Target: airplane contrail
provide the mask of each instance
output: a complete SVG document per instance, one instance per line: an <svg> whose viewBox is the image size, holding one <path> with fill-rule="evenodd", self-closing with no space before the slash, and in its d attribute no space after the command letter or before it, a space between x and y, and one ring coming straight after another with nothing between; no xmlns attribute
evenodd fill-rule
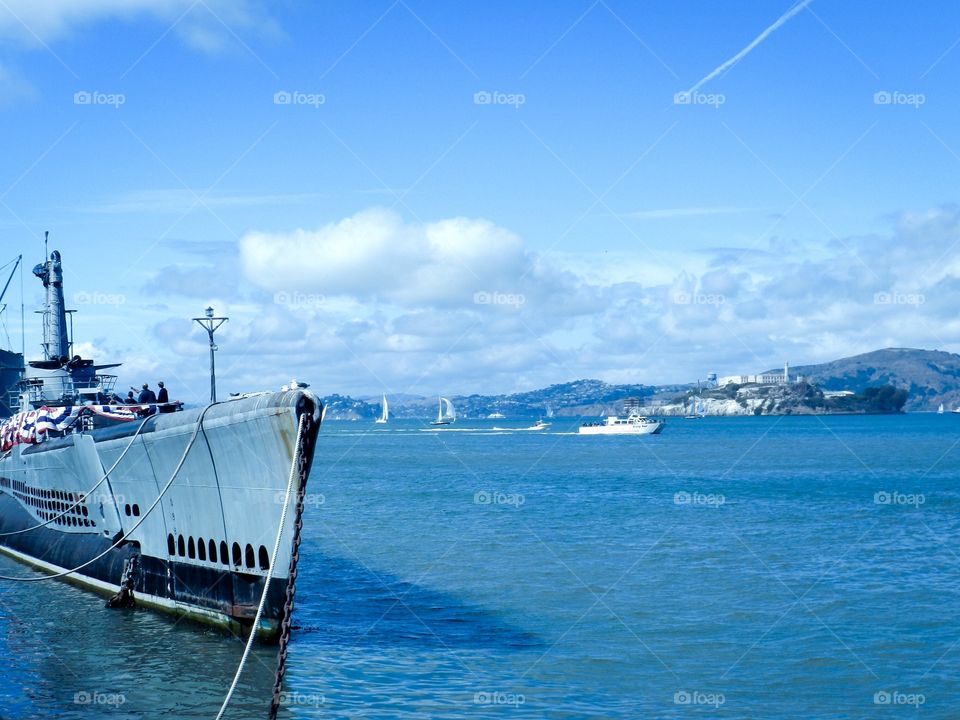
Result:
<svg viewBox="0 0 960 720"><path fill-rule="evenodd" d="M761 33L750 43L738 53L719 66L703 78L687 91L686 95L691 95L706 83L724 72L742 59L771 34L810 4L814 0L801 0Z"/></svg>

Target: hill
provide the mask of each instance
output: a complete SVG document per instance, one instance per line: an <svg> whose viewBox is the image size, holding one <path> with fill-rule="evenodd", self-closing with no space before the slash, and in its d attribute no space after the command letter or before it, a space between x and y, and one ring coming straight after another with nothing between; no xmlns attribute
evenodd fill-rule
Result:
<svg viewBox="0 0 960 720"><path fill-rule="evenodd" d="M585 379L550 386L546 388L518 393L488 396L476 394L465 396L449 396L461 418L482 418L494 413L500 413L509 418L533 418L551 416L597 416L622 410L623 400L629 397L647 398L664 388L644 385L615 385L592 379ZM323 400L327 405L327 415L332 419L357 420L373 420L380 412L379 400L372 398L368 401L332 394ZM388 396L391 415L398 418L431 418L437 415L437 397ZM674 392L682 390L687 386L669 386Z"/></svg>
<svg viewBox="0 0 960 720"><path fill-rule="evenodd" d="M650 415L687 416L699 405L699 413L709 416L762 415L881 414L901 413L907 398L907 391L890 385L866 387L861 393L836 397L826 396L818 386L807 382L792 382L788 384L730 384L696 391L692 389L665 402L639 407L639 413Z"/></svg>
<svg viewBox="0 0 960 720"><path fill-rule="evenodd" d="M793 367L791 372L802 376L808 381L827 391L849 390L860 394L868 387L891 385L908 391L909 396L904 409L908 411L934 410L941 401L949 409L960 405L960 355L941 351L904 348L887 348L822 364Z"/></svg>
<svg viewBox="0 0 960 720"><path fill-rule="evenodd" d="M891 386L909 393L904 406L899 395L893 411L902 406L905 411L931 411L942 402L948 409L960 406L960 355L941 351L903 348L888 348L820 364L791 367L791 376L800 375L811 385L815 396L822 391L850 390L859 396L857 400L835 401L827 397L825 402L809 397L802 402L797 399L753 396L754 390L747 388L735 398L716 396L704 387L704 396L717 404L709 414L738 413L762 404L762 413L803 412L806 406L812 412L872 412L885 410L872 409L875 402L885 404L888 398L873 395L877 388ZM639 398L650 410L674 403L680 393L689 393L694 386L689 384L655 386L639 384L609 384L595 379L584 379L524 392L499 395L450 396L460 417L477 418L500 412L508 418L533 418L552 415L593 417L622 412L625 398ZM380 413L379 398L358 399L334 395L325 399L330 419L372 420ZM433 418L437 411L437 397L389 395L391 415L400 418ZM783 373L777 367L768 373Z"/></svg>

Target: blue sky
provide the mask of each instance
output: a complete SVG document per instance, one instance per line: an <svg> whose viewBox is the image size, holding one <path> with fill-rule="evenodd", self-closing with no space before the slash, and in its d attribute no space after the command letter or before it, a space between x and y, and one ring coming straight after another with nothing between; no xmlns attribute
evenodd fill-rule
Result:
<svg viewBox="0 0 960 720"><path fill-rule="evenodd" d="M952 293L960 271L960 125L960 6L947 3L809 1L725 72L702 85L695 103L678 104L673 99L733 57L795 6L790 2L657 2L443 3L414 0L348 3L161 0L6 0L0 4L0 117L5 161L0 166L0 263L22 252L29 268L40 261L45 228L67 261L67 299L77 310L78 348L102 361L124 361L122 385L163 378L185 399L203 399L206 364L203 340L188 320L209 303L232 318L220 334L222 389L274 387L296 375L326 392L502 392L584 377L655 384L818 361L891 345L960 350ZM28 321L27 356L38 354L39 325ZM27 275L28 312L40 299L40 284ZM7 315L10 343L20 346L18 317ZM296 101L277 105L275 94L287 92Z"/></svg>

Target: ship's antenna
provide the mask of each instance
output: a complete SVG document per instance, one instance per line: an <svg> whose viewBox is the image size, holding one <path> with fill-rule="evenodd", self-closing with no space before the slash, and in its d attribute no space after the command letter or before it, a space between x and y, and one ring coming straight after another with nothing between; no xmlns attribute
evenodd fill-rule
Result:
<svg viewBox="0 0 960 720"><path fill-rule="evenodd" d="M44 244L45 242L45 252L44 259L45 263L49 258L48 247L48 241L49 231L45 231Z"/></svg>
<svg viewBox="0 0 960 720"><path fill-rule="evenodd" d="M24 291L23 263L20 264L20 283L21 305L21 349L22 359L26 358L25 349L25 314Z"/></svg>

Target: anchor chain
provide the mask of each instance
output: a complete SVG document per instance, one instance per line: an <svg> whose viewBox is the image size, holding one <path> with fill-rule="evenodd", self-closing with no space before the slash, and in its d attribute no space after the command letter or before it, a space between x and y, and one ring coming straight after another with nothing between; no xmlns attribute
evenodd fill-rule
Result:
<svg viewBox="0 0 960 720"><path fill-rule="evenodd" d="M135 606L134 592L136 581L137 572L139 568L140 555L136 554L129 558L125 562L118 593L109 599L106 604L106 608L127 608Z"/></svg>
<svg viewBox="0 0 960 720"><path fill-rule="evenodd" d="M268 720L276 720L281 702L282 684L285 673L291 629L301 539L305 492L313 450L312 445L315 441L316 434L313 430L314 421L311 414L305 413L302 419L304 423L302 440L297 461L298 482L295 509L294 528L285 599L280 627L279 645L277 659L277 666Z"/></svg>

